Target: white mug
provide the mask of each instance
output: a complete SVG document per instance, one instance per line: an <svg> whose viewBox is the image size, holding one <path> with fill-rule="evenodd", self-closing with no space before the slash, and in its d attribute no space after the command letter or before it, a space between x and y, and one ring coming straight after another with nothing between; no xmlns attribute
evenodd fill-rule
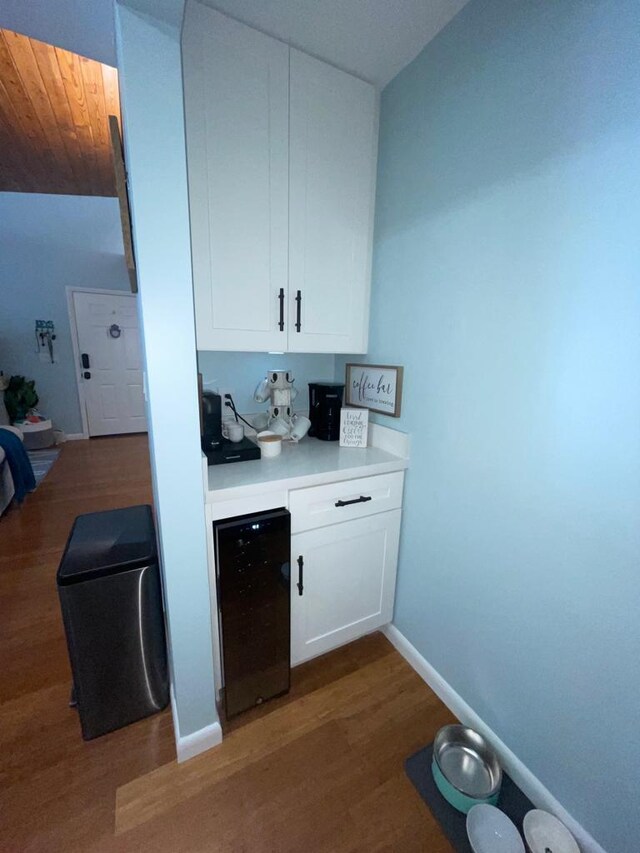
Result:
<svg viewBox="0 0 640 853"><path fill-rule="evenodd" d="M223 436L234 443L240 442L244 436L244 427L242 424L231 421L223 424Z"/></svg>
<svg viewBox="0 0 640 853"><path fill-rule="evenodd" d="M252 418L252 422L254 429L258 432L267 428L269 420L269 415L265 412L258 413Z"/></svg>
<svg viewBox="0 0 640 853"><path fill-rule="evenodd" d="M273 417L268 425L268 429L272 432L281 436L288 436L290 432L290 428L289 424L280 417Z"/></svg>
<svg viewBox="0 0 640 853"><path fill-rule="evenodd" d="M308 432L312 422L305 416L296 414L292 421L293 425L290 434L292 439L296 442L303 438Z"/></svg>
<svg viewBox="0 0 640 853"><path fill-rule="evenodd" d="M262 403L266 402L269 398L270 394L269 382L266 377L259 382L255 390L254 394L254 398L257 402Z"/></svg>
<svg viewBox="0 0 640 853"><path fill-rule="evenodd" d="M257 439L261 452L261 458L271 458L280 455L282 448L282 436L269 430L265 430L257 434Z"/></svg>

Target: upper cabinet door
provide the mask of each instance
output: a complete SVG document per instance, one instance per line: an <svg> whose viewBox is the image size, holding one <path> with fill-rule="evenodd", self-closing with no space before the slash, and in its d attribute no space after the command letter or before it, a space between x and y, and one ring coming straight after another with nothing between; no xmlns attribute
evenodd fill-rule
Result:
<svg viewBox="0 0 640 853"><path fill-rule="evenodd" d="M377 147L377 96L372 86L292 48L290 52L289 283L289 351L361 353L367 350L372 235Z"/></svg>
<svg viewBox="0 0 640 853"><path fill-rule="evenodd" d="M280 323L280 304L286 317L288 246L288 187L289 47L195 2L188 3L183 39L185 103L197 341L199 349L220 350L286 350L287 323Z"/></svg>

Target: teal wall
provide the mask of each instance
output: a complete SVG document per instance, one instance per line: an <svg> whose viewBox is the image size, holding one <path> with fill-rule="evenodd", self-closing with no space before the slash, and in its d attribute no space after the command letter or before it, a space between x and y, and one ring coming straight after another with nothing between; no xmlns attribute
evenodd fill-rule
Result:
<svg viewBox="0 0 640 853"><path fill-rule="evenodd" d="M333 381L335 369L335 356L326 354L274 354L262 353L198 351L198 364L204 383L211 383L211 389L218 385L221 392L229 390L240 413L267 411L267 404L257 404L252 397L260 378L264 378L268 370L291 370L295 381L294 386L300 391L294 403L294 410L299 411L308 410L308 382L313 381Z"/></svg>
<svg viewBox="0 0 640 853"><path fill-rule="evenodd" d="M2 192L0 197L0 369L6 374L21 374L35 380L40 399L39 409L54 421L54 426L70 434L83 432L69 322L66 286L129 290L129 280L125 263L118 203L116 198ZM55 364L41 361L36 351L35 319L54 320L57 338L54 344Z"/></svg>
<svg viewBox="0 0 640 853"><path fill-rule="evenodd" d="M637 728L640 692L640 6L636 0L473 0L382 94L371 330L369 361L406 366L402 420L378 419L412 433L395 616L396 626L609 853L637 852L640 827L637 799L640 746Z"/></svg>
<svg viewBox="0 0 640 853"><path fill-rule="evenodd" d="M180 40L181 1L136 0L136 4L163 15L162 21L121 5L117 7L116 33L134 236L140 290L139 299L143 331L154 500L158 522L170 643L172 679L177 715L177 734L181 739L218 723L214 686L210 606L199 419L183 107Z"/></svg>

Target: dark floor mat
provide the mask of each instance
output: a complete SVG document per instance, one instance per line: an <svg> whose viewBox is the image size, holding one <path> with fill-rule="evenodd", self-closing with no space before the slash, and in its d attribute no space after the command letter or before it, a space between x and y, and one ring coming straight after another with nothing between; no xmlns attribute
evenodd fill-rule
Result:
<svg viewBox="0 0 640 853"><path fill-rule="evenodd" d="M473 853L466 832L466 815L457 811L443 798L436 786L431 770L433 743L409 757L405 762L405 771L408 777L455 849L459 853ZM498 806L514 823L521 833L524 815L535 807L507 774L503 772L503 781Z"/></svg>

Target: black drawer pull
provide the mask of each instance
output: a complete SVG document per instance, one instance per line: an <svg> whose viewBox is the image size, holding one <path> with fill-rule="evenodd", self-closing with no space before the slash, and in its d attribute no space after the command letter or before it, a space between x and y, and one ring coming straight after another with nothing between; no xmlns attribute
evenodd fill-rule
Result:
<svg viewBox="0 0 640 853"><path fill-rule="evenodd" d="M297 585L299 596L303 596L303 573L304 561L302 556L298 556L297 560L299 571L299 577Z"/></svg>
<svg viewBox="0 0 640 853"><path fill-rule="evenodd" d="M301 304L302 298L300 290L297 290L295 299L296 303L296 320L295 327L298 334L301 330Z"/></svg>
<svg viewBox="0 0 640 853"><path fill-rule="evenodd" d="M279 321L278 325L281 332L284 331L284 304L285 296L284 289L280 288L278 297L279 301Z"/></svg>
<svg viewBox="0 0 640 853"><path fill-rule="evenodd" d="M372 500L372 496L361 496L358 498L346 501L338 500L335 504L336 507L342 507L354 504L367 502Z"/></svg>

